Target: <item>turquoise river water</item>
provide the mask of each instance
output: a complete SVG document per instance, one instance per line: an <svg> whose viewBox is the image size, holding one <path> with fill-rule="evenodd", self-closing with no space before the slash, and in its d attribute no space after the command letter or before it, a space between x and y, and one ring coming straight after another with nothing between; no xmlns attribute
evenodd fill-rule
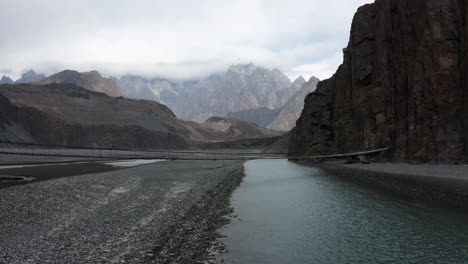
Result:
<svg viewBox="0 0 468 264"><path fill-rule="evenodd" d="M468 214L420 202L404 200L397 197L349 182L328 174L320 169L302 166L283 160L256 160L245 163L246 176L238 189L234 192L231 200L236 217L231 224L221 230L227 236L223 241L228 251L218 256L226 263L258 264L295 263L331 263L335 264L360 263L468 263Z"/></svg>

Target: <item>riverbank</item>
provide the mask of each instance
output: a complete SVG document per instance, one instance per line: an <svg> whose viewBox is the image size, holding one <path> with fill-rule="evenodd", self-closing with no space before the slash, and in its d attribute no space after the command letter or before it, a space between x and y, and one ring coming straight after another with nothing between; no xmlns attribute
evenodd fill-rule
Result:
<svg viewBox="0 0 468 264"><path fill-rule="evenodd" d="M408 164L381 163L363 164L359 163L353 164L346 164L342 161L330 161L321 163L308 163L304 165L315 166L344 179L368 185L411 199L423 200L450 206L464 208L468 207L468 166L462 165L438 165L420 164L416 165Z"/></svg>
<svg viewBox="0 0 468 264"><path fill-rule="evenodd" d="M243 177L243 161L171 161L157 163L126 169L46 180L2 189L0 193L0 232L2 236L0 243L0 263L184 263L209 260L209 251L219 234L217 229L228 222L226 215L231 212L229 198L232 192L240 183Z"/></svg>

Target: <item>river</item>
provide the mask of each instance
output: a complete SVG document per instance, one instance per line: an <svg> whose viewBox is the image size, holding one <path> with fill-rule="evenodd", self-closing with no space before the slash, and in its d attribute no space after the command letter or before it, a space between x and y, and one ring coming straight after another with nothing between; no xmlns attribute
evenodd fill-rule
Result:
<svg viewBox="0 0 468 264"><path fill-rule="evenodd" d="M227 237L223 239L227 252L218 256L226 263L260 264L291 263L449 263L468 263L468 215L461 212L442 208L425 203L405 200L379 191L358 185L330 175L318 168L306 167L283 160L256 160L245 162L246 177L240 186L233 194L231 201L236 217L221 232Z"/></svg>

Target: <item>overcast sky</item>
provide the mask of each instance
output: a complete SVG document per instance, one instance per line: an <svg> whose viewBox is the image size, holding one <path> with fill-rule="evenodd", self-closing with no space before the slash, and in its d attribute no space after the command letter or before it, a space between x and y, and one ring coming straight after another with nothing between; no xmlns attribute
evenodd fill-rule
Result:
<svg viewBox="0 0 468 264"><path fill-rule="evenodd" d="M278 68L292 78L302 74L306 79L313 75L322 79L330 77L342 61L342 48L347 45L352 17L359 6L373 1L366 0L81 0L0 0L0 77L4 74L16 78L23 72L30 69L49 74L66 69L82 71L98 70L105 75L139 74L149 77L163 77L175 79L192 79L223 71L231 64L252 62L270 68Z"/></svg>

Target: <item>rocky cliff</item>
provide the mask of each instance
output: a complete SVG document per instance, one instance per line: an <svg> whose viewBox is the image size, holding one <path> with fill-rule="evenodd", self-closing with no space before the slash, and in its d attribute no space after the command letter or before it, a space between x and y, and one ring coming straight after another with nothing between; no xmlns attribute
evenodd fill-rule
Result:
<svg viewBox="0 0 468 264"><path fill-rule="evenodd" d="M344 49L344 61L334 76L330 79L319 83L316 91L306 97L304 109L295 129L291 132L290 153L303 154L341 153L390 147L391 151L387 153L387 158L396 161L404 161L445 162L465 159L467 153L468 127L468 97L467 77L468 25L467 21L468 5L467 1L449 0L378 0L373 4L366 5L360 8L354 18L348 47Z"/></svg>
<svg viewBox="0 0 468 264"><path fill-rule="evenodd" d="M69 83L77 85L92 91L101 92L114 97L123 96L123 95L119 88L114 81L107 78L102 77L100 73L96 71L86 72L80 73L76 71L66 70L59 73L50 76L35 83L41 85L45 84L60 83Z"/></svg>

